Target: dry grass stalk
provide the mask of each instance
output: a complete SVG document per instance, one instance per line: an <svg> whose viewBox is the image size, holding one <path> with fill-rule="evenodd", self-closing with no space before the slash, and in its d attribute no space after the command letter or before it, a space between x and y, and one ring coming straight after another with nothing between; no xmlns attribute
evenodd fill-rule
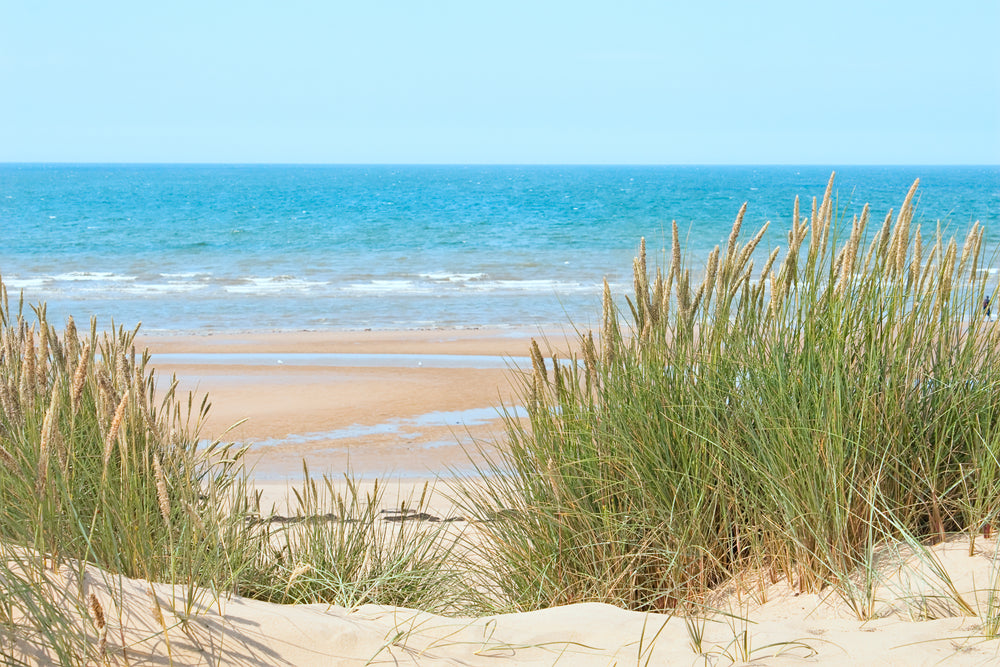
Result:
<svg viewBox="0 0 1000 667"><path fill-rule="evenodd" d="M981 253L984 230L982 226L979 226L977 221L978 230L973 242L973 248L971 252L972 256L972 265L970 271L970 282L976 282L978 275L978 261Z"/></svg>
<svg viewBox="0 0 1000 667"><path fill-rule="evenodd" d="M79 411L79 403L82 396L84 386L86 382L89 365L90 349L90 345L87 341L83 347L81 357L74 374L71 393L71 410L74 415Z"/></svg>
<svg viewBox="0 0 1000 667"><path fill-rule="evenodd" d="M915 228L913 246L910 265L910 276L908 280L908 284L911 288L917 286L919 281L920 273L922 262L922 239L919 225Z"/></svg>
<svg viewBox="0 0 1000 667"><path fill-rule="evenodd" d="M290 573L285 589L285 594L287 595L291 587L294 583L296 579L309 572L313 569L313 565L306 563L299 563Z"/></svg>
<svg viewBox="0 0 1000 667"><path fill-rule="evenodd" d="M107 369L102 366L96 370L95 374L97 379L99 395L100 395L100 416L103 423L106 419L115 412L116 404L114 397L114 389L111 377Z"/></svg>
<svg viewBox="0 0 1000 667"><path fill-rule="evenodd" d="M113 447L118 435L124 415L129 403L129 392L126 392L122 397L116 409L105 439L103 455L103 465L106 471L108 465Z"/></svg>
<svg viewBox="0 0 1000 667"><path fill-rule="evenodd" d="M544 359L539 346L536 340L532 337L530 348L531 359L535 376L539 379L541 384L543 385L548 383L547 371Z"/></svg>
<svg viewBox="0 0 1000 667"><path fill-rule="evenodd" d="M48 365L49 343L49 327L44 315L45 311L43 306L41 311L39 339L39 352L37 356L36 372L37 374L36 385L42 388L46 387L48 382Z"/></svg>
<svg viewBox="0 0 1000 667"><path fill-rule="evenodd" d="M67 322L64 338L66 361L68 365L74 364L78 358L79 350L79 341L77 329L73 317L69 316Z"/></svg>
<svg viewBox="0 0 1000 667"><path fill-rule="evenodd" d="M771 270L781 248L774 248L768 257L759 275L757 286L753 297L755 301L763 299L764 291L768 285L768 278L772 275Z"/></svg>
<svg viewBox="0 0 1000 667"><path fill-rule="evenodd" d="M107 626L103 608L100 603L97 597L94 593L90 593L88 597L88 607L92 621L99 633L99 652L102 656L106 653L107 633Z"/></svg>
<svg viewBox="0 0 1000 667"><path fill-rule="evenodd" d="M637 257L633 261L634 292L637 300L636 306L640 317L640 321L643 322L651 317L651 306L649 300L649 290L647 269L645 237L640 239L639 252Z"/></svg>
<svg viewBox="0 0 1000 667"><path fill-rule="evenodd" d="M894 210L890 209L885 218L881 229L873 244L877 242L875 258L879 261L879 267L885 267L889 259L889 253L891 238L891 224Z"/></svg>
<svg viewBox="0 0 1000 667"><path fill-rule="evenodd" d="M561 495L560 486L557 476L557 469L556 464L553 458L549 457L546 464L545 475L553 494L553 497L557 505L559 504Z"/></svg>
<svg viewBox="0 0 1000 667"><path fill-rule="evenodd" d="M677 288L678 310L678 317L679 321L685 324L690 321L691 307L691 294L689 286L690 273L688 269L685 269L678 280Z"/></svg>
<svg viewBox="0 0 1000 667"><path fill-rule="evenodd" d="M34 398L37 391L36 385L34 332L33 328L25 333L23 337L21 354L22 362L19 390L22 404L29 406L34 405Z"/></svg>
<svg viewBox="0 0 1000 667"><path fill-rule="evenodd" d="M530 348L530 354L533 368L532 379L532 403L536 406L540 405L544 400L545 391L548 380L547 371L544 358L541 352L536 340L532 338Z"/></svg>
<svg viewBox="0 0 1000 667"><path fill-rule="evenodd" d="M160 460L159 454L155 453L152 456L152 462L154 470L155 482L159 507L161 514L168 529L171 527L171 508L166 479Z"/></svg>
<svg viewBox="0 0 1000 667"><path fill-rule="evenodd" d="M855 217L852 223L852 230L851 235L844 249L844 258L840 268L840 274L838 286L838 293L841 294L847 289L854 275L857 258L857 252L860 246L862 236L867 225L869 214L869 206L866 204L863 209L860 219Z"/></svg>
<svg viewBox="0 0 1000 667"><path fill-rule="evenodd" d="M727 244L727 248L724 260L726 266L734 258L738 239L743 220L747 209L748 204L744 202L739 211L730 233Z"/></svg>
<svg viewBox="0 0 1000 667"><path fill-rule="evenodd" d="M766 222L746 246L741 250L735 265L739 271L743 269L753 252L760 243L771 222Z"/></svg>
<svg viewBox="0 0 1000 667"><path fill-rule="evenodd" d="M824 255L828 244L830 231L832 227L834 208L832 197L835 177L835 172L832 172L825 191L822 205L820 211L820 222L822 226L821 233L821 239L820 256Z"/></svg>
<svg viewBox="0 0 1000 667"><path fill-rule="evenodd" d="M719 246L715 246L709 256L706 270L706 274L700 290L704 290L705 296L704 309L708 310L711 304L713 294L718 271L719 263L720 250Z"/></svg>
<svg viewBox="0 0 1000 667"><path fill-rule="evenodd" d="M589 387L593 389L597 388L599 383L598 366L599 362L595 343L592 332L588 331L586 335L583 339L582 351Z"/></svg>
<svg viewBox="0 0 1000 667"><path fill-rule="evenodd" d="M601 355L602 364L605 368L610 367L614 360L614 332L616 325L616 318L614 306L609 285L605 277L603 284L602 311L602 329L600 337L602 342Z"/></svg>
<svg viewBox="0 0 1000 667"><path fill-rule="evenodd" d="M40 497L45 494L48 481L48 468L51 446L53 442L53 436L59 403L59 387L57 383L53 387L50 401L44 417L40 440L37 476L36 477L36 492Z"/></svg>
<svg viewBox="0 0 1000 667"><path fill-rule="evenodd" d="M662 308L666 286L666 282L661 268L657 266L656 270L654 284L652 291L651 307L654 321L659 322L661 318L668 314Z"/></svg>
<svg viewBox="0 0 1000 667"><path fill-rule="evenodd" d="M961 256L958 269L958 277L961 278L965 273L969 260L972 256L972 252L976 246L976 239L978 235L979 223L977 220L970 229L963 244ZM974 278L974 271L972 275Z"/></svg>
<svg viewBox="0 0 1000 667"><path fill-rule="evenodd" d="M738 242L738 237L748 204L744 203L737 215L728 238L726 253L721 259L721 264L717 273L715 289L720 298L728 292L738 266L737 258Z"/></svg>

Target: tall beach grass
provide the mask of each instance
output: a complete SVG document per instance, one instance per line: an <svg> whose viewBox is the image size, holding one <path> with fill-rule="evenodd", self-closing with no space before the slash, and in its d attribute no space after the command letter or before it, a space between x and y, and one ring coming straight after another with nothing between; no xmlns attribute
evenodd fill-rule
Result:
<svg viewBox="0 0 1000 667"><path fill-rule="evenodd" d="M787 247L773 249L761 268L753 265L763 233L743 234L741 209L725 248L715 247L696 286L674 223L672 252L666 267L648 270L644 242L634 263L634 289L620 309L606 285L602 331L580 333L580 358L545 360L536 342L521 394L531 414L527 424L508 418L509 448L482 469L486 489L466 493L467 510L484 517L498 507L517 508L488 522L483 585L500 589L512 610L594 599L649 611L701 604L712 587L754 571L766 584L783 578L804 592L834 586L863 614L864 590L853 583L878 543L907 535L938 540L957 530L975 534L996 524L1000 503L1000 359L997 327L983 316L983 299L991 295L982 227L974 224L963 240L946 237L939 226L928 230L914 221L915 182L899 208L872 225L869 208L850 221L837 216L832 175L824 195L803 215L796 199Z"/></svg>
<svg viewBox="0 0 1000 667"><path fill-rule="evenodd" d="M27 315L22 302L12 309L0 280L0 657L6 662L86 664L114 655L128 663L126 641L129 619L111 614L128 606L120 598L122 577L170 584L169 596L150 595L169 658L171 631L194 637L191 621L226 595L237 594L281 603L326 602L349 606L366 603L408 605L440 611L464 608L441 525L421 526L406 517L424 511L423 498L412 499L400 521L389 526L378 514L383 490L362 493L351 482L343 492L324 477L318 482L306 474L305 489L289 502L291 517L273 517L250 486L245 446L202 440L201 427L210 407L207 397L178 396L176 377L159 381L146 353L137 353L134 342L137 329L98 332L95 321L82 335L71 318L61 333L49 321L43 304ZM105 604L88 583L96 572L104 573L100 591Z"/></svg>

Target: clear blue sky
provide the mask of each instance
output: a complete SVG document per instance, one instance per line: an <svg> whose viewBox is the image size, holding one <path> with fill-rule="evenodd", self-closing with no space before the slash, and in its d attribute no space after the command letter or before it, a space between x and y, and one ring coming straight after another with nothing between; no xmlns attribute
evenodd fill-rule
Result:
<svg viewBox="0 0 1000 667"><path fill-rule="evenodd" d="M108 2L0 0L0 161L426 163L638 163L1000 164L1000 0L838 0L834 2L665 1L660 2L356 0Z"/></svg>

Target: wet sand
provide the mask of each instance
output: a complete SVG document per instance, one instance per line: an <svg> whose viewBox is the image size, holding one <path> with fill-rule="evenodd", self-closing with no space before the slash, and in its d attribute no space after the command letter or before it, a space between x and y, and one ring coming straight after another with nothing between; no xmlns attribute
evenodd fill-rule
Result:
<svg viewBox="0 0 1000 667"><path fill-rule="evenodd" d="M531 368L527 356L531 337L543 338L536 330L487 330L379 331L149 335L139 338L138 347L148 347L162 386L172 373L178 375L180 389L210 396L211 410L201 433L203 437L251 443L250 457L260 482L301 479L303 459L312 472L339 475L349 471L361 477L432 478L451 469L470 470L479 443L487 452L505 433L498 409L503 405L519 415L516 368ZM565 335L544 337L551 343L565 348Z"/></svg>

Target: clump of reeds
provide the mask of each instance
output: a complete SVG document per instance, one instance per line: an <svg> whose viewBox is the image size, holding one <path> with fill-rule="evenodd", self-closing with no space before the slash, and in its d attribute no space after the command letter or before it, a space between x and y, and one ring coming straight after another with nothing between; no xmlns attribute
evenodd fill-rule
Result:
<svg viewBox="0 0 1000 667"><path fill-rule="evenodd" d="M346 494L335 493L331 480L322 478L328 494L321 494L307 472L296 510L299 522L260 521L259 497L249 488L244 446L200 442L200 429L209 407L208 400L177 396L177 381L158 382L147 353L136 353L135 330L115 329L99 334L95 319L82 337L71 317L61 333L49 321L44 304L33 309L33 319L9 308L5 288L0 280L0 604L0 657L15 662L32 650L61 665L114 660L107 636L107 611L94 596L60 594L56 601L50 573L68 562L76 567L99 566L111 582L120 575L172 584L173 597L163 603L186 632L192 615L206 607L204 597L235 593L281 602L381 603L455 612L468 609L469 590L460 584L442 524L384 521L379 509L381 489L365 497L349 479ZM169 650L170 642L159 599L154 597L158 622ZM89 626L99 631L96 653L84 630ZM424 498L420 498L401 517L422 513Z"/></svg>
<svg viewBox="0 0 1000 667"><path fill-rule="evenodd" d="M81 340L72 318L61 336L49 322L44 306L39 306L30 325L23 313L0 309L0 439L4 452L0 475L0 540L27 546L60 559L79 559L128 576L161 579L183 562L192 575L205 582L215 581L226 558L206 558L201 554L222 552L216 534L191 534L196 522L180 520L183 507L193 507L201 525L211 524L214 531L224 530L225 516L206 502L204 493L213 481L234 479L240 462L237 450L219 445L198 446L198 429L208 405L177 398L173 382L157 400L155 374L148 367L148 354L137 355L133 342L136 331L117 330L99 335L93 320L88 334Z"/></svg>
<svg viewBox="0 0 1000 667"><path fill-rule="evenodd" d="M694 286L674 224L670 264L649 277L643 243L634 265L635 289L623 318L606 285L600 342L588 331L581 336L582 364L573 359L551 378L535 350L524 393L530 425L508 419L509 449L486 469L484 491L468 493L469 510L485 517L497 507L517 507L488 523L486 584L504 590L511 607L522 609L583 600L600 600L642 609L670 608L694 600L740 572L756 571L809 591L840 582L869 555L873 541L909 534L937 538L996 524L1000 505L1000 342L994 323L983 318L982 302L996 288L986 282L982 227L974 224L961 245L937 228L927 233L914 217L915 182L897 213L889 211L879 229L869 229L869 207L850 221L837 217L832 176L823 196L804 217L796 200L786 248L759 252L763 229L744 242L740 233L746 207L740 210L726 246L710 253L701 282Z"/></svg>
<svg viewBox="0 0 1000 667"><path fill-rule="evenodd" d="M198 585L221 591L237 589L242 571L254 558L238 556L257 548L257 538L244 529L243 517L251 502L243 490L246 478L240 449L222 444L200 445L198 431L209 404L175 396L176 381L170 382L158 399L155 374L148 366L148 355L135 353L135 330L118 329L98 335L95 320L82 338L71 318L62 334L49 321L44 304L33 309L33 319L9 308L5 287L0 284L0 544L33 552L55 569L63 562L91 563L115 575L181 582L191 590ZM3 576L11 561L0 565L0 588L5 595L25 596L27 589L15 589L16 575ZM90 601L81 597L77 612L84 618L94 610ZM53 618L42 617L37 624L59 626ZM22 565L23 576L45 578ZM53 611L35 600L34 609ZM31 594L40 599L45 591L35 590Z"/></svg>
<svg viewBox="0 0 1000 667"><path fill-rule="evenodd" d="M471 604L452 553L455 536L448 523L427 520L428 487L419 497L403 500L397 511L387 513L382 507L385 487L376 480L370 491L364 492L354 479L345 474L342 487L327 475L316 481L303 463L304 474L301 489L294 489L294 502L290 504L291 516L264 518L259 527L265 536L260 575L245 583L244 594L270 601L284 603L324 603L350 607L370 603L422 609L442 613L456 613L468 610Z"/></svg>

